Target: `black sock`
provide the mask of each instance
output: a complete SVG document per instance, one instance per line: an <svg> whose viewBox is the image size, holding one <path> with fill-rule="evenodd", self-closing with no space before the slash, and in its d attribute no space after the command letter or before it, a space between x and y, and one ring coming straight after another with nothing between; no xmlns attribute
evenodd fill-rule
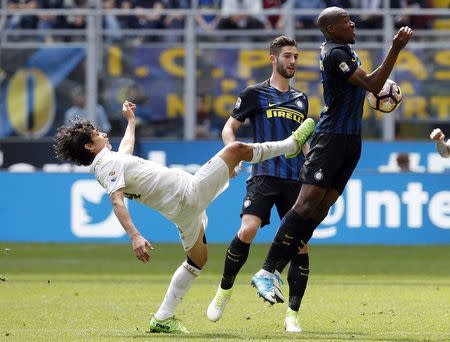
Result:
<svg viewBox="0 0 450 342"><path fill-rule="evenodd" d="M307 253L305 254L298 254L292 258L290 266L288 272L289 296L289 308L295 311L298 311L303 297L306 289L309 273L309 257Z"/></svg>
<svg viewBox="0 0 450 342"><path fill-rule="evenodd" d="M280 226L270 248L262 269L272 273L276 269L283 269L293 256L299 252L299 248L303 248L311 238L314 230L320 223L310 219L304 219L291 209L285 216L281 222Z"/></svg>
<svg viewBox="0 0 450 342"><path fill-rule="evenodd" d="M226 254L224 269L222 277L221 286L222 289L230 289L233 285L236 277L242 267L245 263L249 254L250 244L241 241L236 235L230 244Z"/></svg>

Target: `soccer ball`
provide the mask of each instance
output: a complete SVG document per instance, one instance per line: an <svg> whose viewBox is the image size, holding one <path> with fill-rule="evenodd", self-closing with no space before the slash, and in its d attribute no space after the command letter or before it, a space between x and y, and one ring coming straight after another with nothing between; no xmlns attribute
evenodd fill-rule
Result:
<svg viewBox="0 0 450 342"><path fill-rule="evenodd" d="M393 111L398 107L402 100L402 93L400 87L392 80L388 79L379 93L376 95L370 92L367 92L367 97L370 107L374 109L385 113L389 113Z"/></svg>

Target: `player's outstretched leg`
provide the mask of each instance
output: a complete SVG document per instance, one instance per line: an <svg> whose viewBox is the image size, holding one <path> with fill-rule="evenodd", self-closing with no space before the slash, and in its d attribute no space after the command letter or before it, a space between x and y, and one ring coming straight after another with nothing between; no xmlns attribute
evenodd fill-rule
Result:
<svg viewBox="0 0 450 342"><path fill-rule="evenodd" d="M150 332L157 333L163 333L178 334L176 333L182 334L186 334L190 333L175 317L171 317L163 320L159 320L154 315L150 320Z"/></svg>
<svg viewBox="0 0 450 342"><path fill-rule="evenodd" d="M215 322L219 320L224 312L225 308L231 297L232 292L232 288L228 289L222 289L220 285L219 286L215 296L212 301L208 307L207 312L207 316L210 321Z"/></svg>
<svg viewBox="0 0 450 342"><path fill-rule="evenodd" d="M299 323L298 316L298 311L295 311L288 307L285 318L284 325L286 332L300 333L302 330Z"/></svg>
<svg viewBox="0 0 450 342"><path fill-rule="evenodd" d="M271 304L275 304L277 302L274 290L274 278L273 274L265 270L260 270L252 277L251 281L251 285L255 287L259 296Z"/></svg>
<svg viewBox="0 0 450 342"><path fill-rule="evenodd" d="M299 148L295 153L285 155L286 158L294 158L298 156L301 152L303 146L309 138L313 132L315 128L315 123L313 119L309 118L307 118L297 129L297 130L292 133L291 137L296 141Z"/></svg>

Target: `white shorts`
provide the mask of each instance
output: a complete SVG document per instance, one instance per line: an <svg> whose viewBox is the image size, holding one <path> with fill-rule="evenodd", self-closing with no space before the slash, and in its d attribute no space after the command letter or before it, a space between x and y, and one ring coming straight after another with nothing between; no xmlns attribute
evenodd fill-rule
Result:
<svg viewBox="0 0 450 342"><path fill-rule="evenodd" d="M212 201L228 187L229 175L229 169L226 163L218 156L216 155L205 164L189 179L189 183L186 189L183 206L178 216L173 220L177 225L184 250L189 251L197 240L202 227L206 228L208 220L206 214L206 209Z"/></svg>

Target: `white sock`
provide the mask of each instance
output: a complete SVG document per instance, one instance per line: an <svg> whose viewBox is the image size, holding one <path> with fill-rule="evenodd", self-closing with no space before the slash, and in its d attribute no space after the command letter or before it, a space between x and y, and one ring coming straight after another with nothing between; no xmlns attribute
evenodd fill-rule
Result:
<svg viewBox="0 0 450 342"><path fill-rule="evenodd" d="M279 141L275 141L260 143L253 143L253 155L252 159L249 163L257 163L278 156L285 154L293 154L298 150L298 146L296 142L292 137L287 137L289 138Z"/></svg>
<svg viewBox="0 0 450 342"><path fill-rule="evenodd" d="M267 277L265 278L269 277L272 277L272 273L269 272L263 269L261 269L255 274L258 276Z"/></svg>
<svg viewBox="0 0 450 342"><path fill-rule="evenodd" d="M190 288L192 284L195 279L199 274L201 270L196 268L184 261L181 266L177 269L173 275L163 301L158 310L155 316L158 320L163 320L174 316L176 307L181 301L183 297L187 292Z"/></svg>

